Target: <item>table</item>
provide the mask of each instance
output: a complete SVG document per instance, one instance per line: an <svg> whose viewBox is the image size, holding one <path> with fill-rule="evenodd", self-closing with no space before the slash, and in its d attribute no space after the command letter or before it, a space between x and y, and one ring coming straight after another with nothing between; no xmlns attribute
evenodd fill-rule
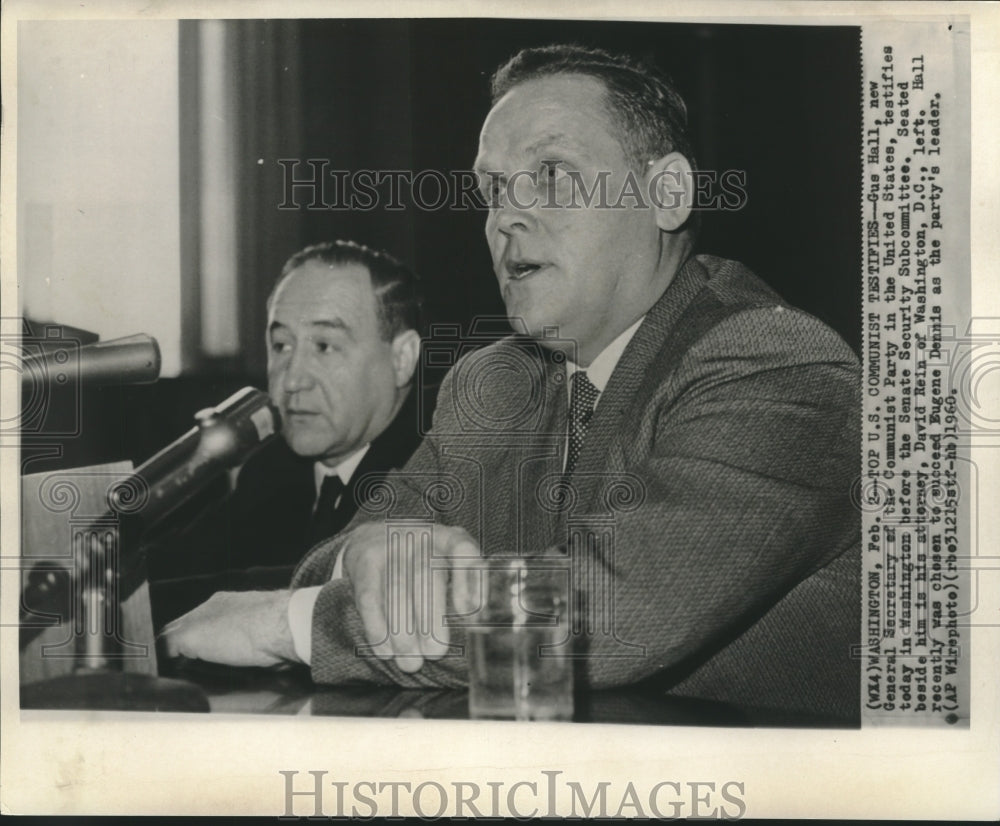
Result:
<svg viewBox="0 0 1000 826"><path fill-rule="evenodd" d="M429 690L367 685L320 686L313 683L305 666L274 668L234 668L200 661L182 660L165 663L161 678L115 672L92 672L21 686L22 709L80 709L280 715L293 715L450 720L468 719L467 692L444 689ZM576 692L574 722L587 723L745 727L780 727L839 728L852 727L842 721L775 710L743 708L700 699L670 696L644 685L609 690Z"/></svg>

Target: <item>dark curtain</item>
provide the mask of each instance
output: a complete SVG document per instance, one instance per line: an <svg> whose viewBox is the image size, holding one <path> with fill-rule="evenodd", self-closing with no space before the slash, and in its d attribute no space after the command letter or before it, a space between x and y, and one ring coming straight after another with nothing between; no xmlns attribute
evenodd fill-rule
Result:
<svg viewBox="0 0 1000 826"><path fill-rule="evenodd" d="M191 426L194 410L217 404L246 383L265 387L265 299L286 258L306 244L342 236L387 249L408 261L426 281L430 321L466 325L476 316L503 314L483 235L483 213L473 210L394 208L384 201L369 209L312 209L308 189L286 193L288 163L298 162L296 178L310 177L309 159L326 165L325 172L369 170L462 170L471 167L488 101L488 78L497 65L521 47L571 41L652 57L671 74L688 102L698 162L702 169L745 171L749 201L738 211L704 213L699 248L743 261L793 303L823 318L857 349L860 343L861 223L860 29L856 28L452 19L448 20L297 20L231 21L227 24L227 53L236 97L238 270L239 355L213 362L197 356L199 306L197 232L212 232L212 216L199 216L193 187L197 180L196 21L181 23L182 260L184 269L185 359L195 367L184 376L152 385L97 389L87 396L82 427L87 439L70 439L47 464L62 466L124 458L140 462ZM337 193L330 188L323 197L334 203Z"/></svg>
<svg viewBox="0 0 1000 826"><path fill-rule="evenodd" d="M822 317L857 348L860 340L860 34L858 28L495 20L285 20L232 22L240 96L240 313L246 373L263 376L264 300L285 258L303 245L341 236L388 249L412 264L428 284L430 320L466 323L475 315L503 314L482 234L483 214L474 210L394 208L382 202L371 209L343 209L334 172L366 170L468 170L475 155L479 128L488 109L488 79L494 67L523 46L572 41L651 57L670 72L688 101L699 164L704 170L745 170L749 198L743 210L704 213L699 250L741 259L792 302ZM308 186L289 191L290 169L299 180L312 178L320 162L326 162L322 203L316 203Z"/></svg>

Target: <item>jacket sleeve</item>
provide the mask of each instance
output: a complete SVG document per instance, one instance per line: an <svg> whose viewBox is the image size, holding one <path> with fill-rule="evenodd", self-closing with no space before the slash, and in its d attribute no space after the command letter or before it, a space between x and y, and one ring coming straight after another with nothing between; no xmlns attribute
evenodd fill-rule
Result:
<svg viewBox="0 0 1000 826"><path fill-rule="evenodd" d="M453 651L439 661L428 662L415 674L404 673L392 661L380 660L368 654L363 625L355 605L352 587L347 579L330 580L339 553L351 531L363 524L383 518L361 508L343 532L313 548L298 566L292 580L292 588L322 584L313 612L311 673L314 682L330 684L368 683L391 684L413 687L459 687L465 684L465 664L460 635L452 635ZM392 497L394 515L407 514L426 516L427 508L425 501L428 480L439 478L441 467L437 440L432 432L427 435L403 469L386 474L369 493L375 501L384 495ZM444 379L439 395L439 403L449 395L450 375Z"/></svg>
<svg viewBox="0 0 1000 826"><path fill-rule="evenodd" d="M841 555L858 536L858 515L850 503L850 487L858 472L860 414L858 361L832 331L811 317L790 309L761 308L738 312L711 329L690 348L629 423L620 455L609 464L609 479L618 469L639 480L643 496L637 506L616 513L611 544L571 536L566 543L577 607L592 628L614 631L587 636L584 666L589 684L595 688L627 684L668 668L707 657L762 616L797 585ZM320 594L313 620L313 678L319 682L391 682L409 686L458 686L465 683L465 665L459 649L413 674L402 673L392 663L364 656L364 636L348 582L327 583ZM316 548L299 569L296 584L316 584L329 575L341 538ZM405 471L432 474L442 471L439 448L432 434L418 450ZM400 484L402 506L419 509L419 490ZM446 378L438 405L447 402L453 389ZM828 610L849 611L851 606L833 605Z"/></svg>

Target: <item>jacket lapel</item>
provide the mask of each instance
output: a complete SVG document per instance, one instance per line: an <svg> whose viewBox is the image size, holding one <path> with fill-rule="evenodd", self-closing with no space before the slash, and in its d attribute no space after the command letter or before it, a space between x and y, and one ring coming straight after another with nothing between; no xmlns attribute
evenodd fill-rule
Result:
<svg viewBox="0 0 1000 826"><path fill-rule="evenodd" d="M608 474L626 472L629 468L616 466L613 457L621 454L620 447L629 434L629 414L642 394L643 384L658 385L664 379L663 368L658 366L661 352L681 316L708 279L708 274L699 262L692 256L678 272L674 279L648 313L623 353L599 399L588 429L574 475L573 483L578 495L576 513L599 513L607 510L603 502Z"/></svg>
<svg viewBox="0 0 1000 826"><path fill-rule="evenodd" d="M568 406L567 400L565 363L554 358L546 351L542 356L544 360L543 409L535 430L536 438L522 449L522 453L518 458L518 481L512 504L517 511L518 551L523 554L538 553L555 543L559 523L560 507L553 487L561 477L563 447Z"/></svg>

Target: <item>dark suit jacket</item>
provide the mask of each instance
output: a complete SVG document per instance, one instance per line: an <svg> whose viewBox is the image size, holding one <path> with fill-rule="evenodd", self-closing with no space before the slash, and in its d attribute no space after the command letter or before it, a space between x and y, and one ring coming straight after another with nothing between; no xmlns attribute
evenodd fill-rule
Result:
<svg viewBox="0 0 1000 826"><path fill-rule="evenodd" d="M535 344L515 337L479 350L459 362L443 382L431 432L405 469L391 476L395 495L385 514L463 526L478 539L486 555L562 547L572 559L573 583L597 632L585 636L579 678L594 689L648 680L676 694L730 702L745 707L789 709L855 721L859 712L860 667L850 648L860 642L860 517L849 496L860 467L860 372L856 356L838 336L813 317L790 307L740 264L704 255L688 261L645 319L624 352L595 410L568 496L554 495L552 484L560 479L567 404L564 367ZM342 538L315 547L296 572L292 587L326 582L314 611L312 674L318 682L362 680L410 685L460 685L465 681L464 657L446 656L410 676L391 663L355 654L364 637L348 581L327 582ZM485 379L489 374L509 377L503 384ZM438 483L435 498L427 495L430 481Z"/></svg>
<svg viewBox="0 0 1000 826"><path fill-rule="evenodd" d="M313 461L295 455L283 440L275 440L246 463L239 474L228 517L232 534L227 567L234 568L257 566L293 566L300 561L311 545L308 536L316 495ZM411 393L391 424L374 440L350 479L337 506L333 532L340 532L358 511L358 497L364 493L358 482L372 483L372 475L381 476L391 469L403 467L420 442L415 392Z"/></svg>
<svg viewBox="0 0 1000 826"><path fill-rule="evenodd" d="M316 495L313 460L296 456L282 439L276 439L256 453L240 470L233 494L222 504L166 540L161 540L150 558L151 597L157 626L198 605L217 590L287 587L294 567L311 547L309 532ZM411 392L389 427L374 439L348 483L338 503L333 532L343 529L355 514L365 485L404 465L421 441L418 392Z"/></svg>

